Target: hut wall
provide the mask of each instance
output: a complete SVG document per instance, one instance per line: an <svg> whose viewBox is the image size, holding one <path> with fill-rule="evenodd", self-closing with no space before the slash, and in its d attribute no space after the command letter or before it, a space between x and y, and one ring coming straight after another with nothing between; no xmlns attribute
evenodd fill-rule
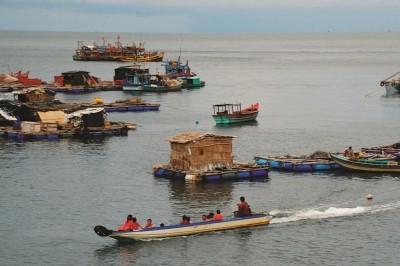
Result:
<svg viewBox="0 0 400 266"><path fill-rule="evenodd" d="M232 138L213 138L208 138L194 142L182 143L171 143L170 166L176 169L187 171L188 170L211 170L217 167L231 167L233 163L232 154Z"/></svg>

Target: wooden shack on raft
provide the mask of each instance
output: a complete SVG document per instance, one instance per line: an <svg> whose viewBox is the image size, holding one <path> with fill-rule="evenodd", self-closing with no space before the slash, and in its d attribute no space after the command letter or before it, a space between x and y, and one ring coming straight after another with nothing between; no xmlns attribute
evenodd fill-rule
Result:
<svg viewBox="0 0 400 266"><path fill-rule="evenodd" d="M225 136L206 133L186 132L187 133L182 133L168 139L171 145L171 150L169 167L182 171L207 171L212 170L218 167L229 168L233 166L232 145L233 136Z"/></svg>

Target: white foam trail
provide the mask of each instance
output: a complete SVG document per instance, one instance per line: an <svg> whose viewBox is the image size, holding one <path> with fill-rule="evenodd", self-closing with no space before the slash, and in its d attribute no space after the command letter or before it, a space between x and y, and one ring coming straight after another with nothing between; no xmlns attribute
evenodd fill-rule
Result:
<svg viewBox="0 0 400 266"><path fill-rule="evenodd" d="M286 211L284 212L280 212L276 210L269 212L276 217L271 220L271 224L275 224L286 223L304 220L311 219L309 220L320 219L324 219L338 217L350 216L359 215L365 213L373 213L395 209L400 207L400 201L396 202L379 205L367 206L345 207L330 207L326 209L315 209L301 210L290 214ZM278 217L282 215L287 217Z"/></svg>

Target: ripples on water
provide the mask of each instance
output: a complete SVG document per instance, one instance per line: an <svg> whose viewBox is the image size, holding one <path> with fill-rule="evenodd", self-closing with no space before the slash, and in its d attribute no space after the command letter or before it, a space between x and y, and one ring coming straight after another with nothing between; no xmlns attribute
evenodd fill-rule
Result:
<svg viewBox="0 0 400 266"><path fill-rule="evenodd" d="M165 139L184 131L193 130L234 136L234 156L239 161L252 161L254 155L282 154L310 154L316 150L339 151L350 144L357 149L366 146L384 145L399 141L399 97L385 97L378 81L398 71L398 62L392 59L400 43L397 33L359 34L325 34L280 35L183 35L182 59L189 58L191 67L208 83L203 89L167 94L124 92L108 92L80 95L57 95L63 101L90 101L95 97L101 97L107 102L139 96L146 101L162 104L159 112L109 114L110 120L137 122L138 130L129 132L129 136L89 141L67 140L35 142L15 142L0 140L1 183L0 192L0 258L4 265L36 264L65 265L82 264L193 265L311 265L397 265L400 261L397 249L399 238L396 233L400 216L399 176L393 175L355 174L340 172L294 174L271 171L269 181L197 183L154 179L151 173L151 166L169 161L169 144ZM153 218L155 223L176 223L184 213L197 220L202 214L221 209L228 217L242 194L246 196L253 209L272 213L276 216L268 227L245 229L153 241L121 243L98 237L92 230L98 223L113 229L122 222L128 213L135 214L143 224L146 218ZM0 57L15 70L31 70L31 74L49 81L61 72L80 69L110 81L114 70L120 63L74 62L71 58L77 39L89 43L98 38L99 33L30 33L0 32ZM212 104L239 101L244 105L260 101L261 110L256 123L230 127L216 127L211 116ZM146 44L165 49L168 60L179 56L180 34L146 34ZM132 34L119 34L122 40L131 41ZM371 202L365 199L369 192L375 196ZM160 66L151 63L150 68L161 70Z"/></svg>

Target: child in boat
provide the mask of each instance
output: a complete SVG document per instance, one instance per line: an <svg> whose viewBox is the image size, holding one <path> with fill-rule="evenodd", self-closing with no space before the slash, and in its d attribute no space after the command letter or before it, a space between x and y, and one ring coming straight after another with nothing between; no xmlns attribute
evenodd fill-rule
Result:
<svg viewBox="0 0 400 266"><path fill-rule="evenodd" d="M132 222L133 217L132 217L131 213L129 216L128 214L126 221L125 220L124 225L120 226L116 229L118 229L118 231L130 230Z"/></svg>
<svg viewBox="0 0 400 266"><path fill-rule="evenodd" d="M147 223L145 227L145 229L153 228L154 226L152 223L152 219L147 219Z"/></svg>
<svg viewBox="0 0 400 266"><path fill-rule="evenodd" d="M190 218L185 215L184 216L183 214L182 219L180 223L181 225L185 224L189 224L190 222Z"/></svg>

